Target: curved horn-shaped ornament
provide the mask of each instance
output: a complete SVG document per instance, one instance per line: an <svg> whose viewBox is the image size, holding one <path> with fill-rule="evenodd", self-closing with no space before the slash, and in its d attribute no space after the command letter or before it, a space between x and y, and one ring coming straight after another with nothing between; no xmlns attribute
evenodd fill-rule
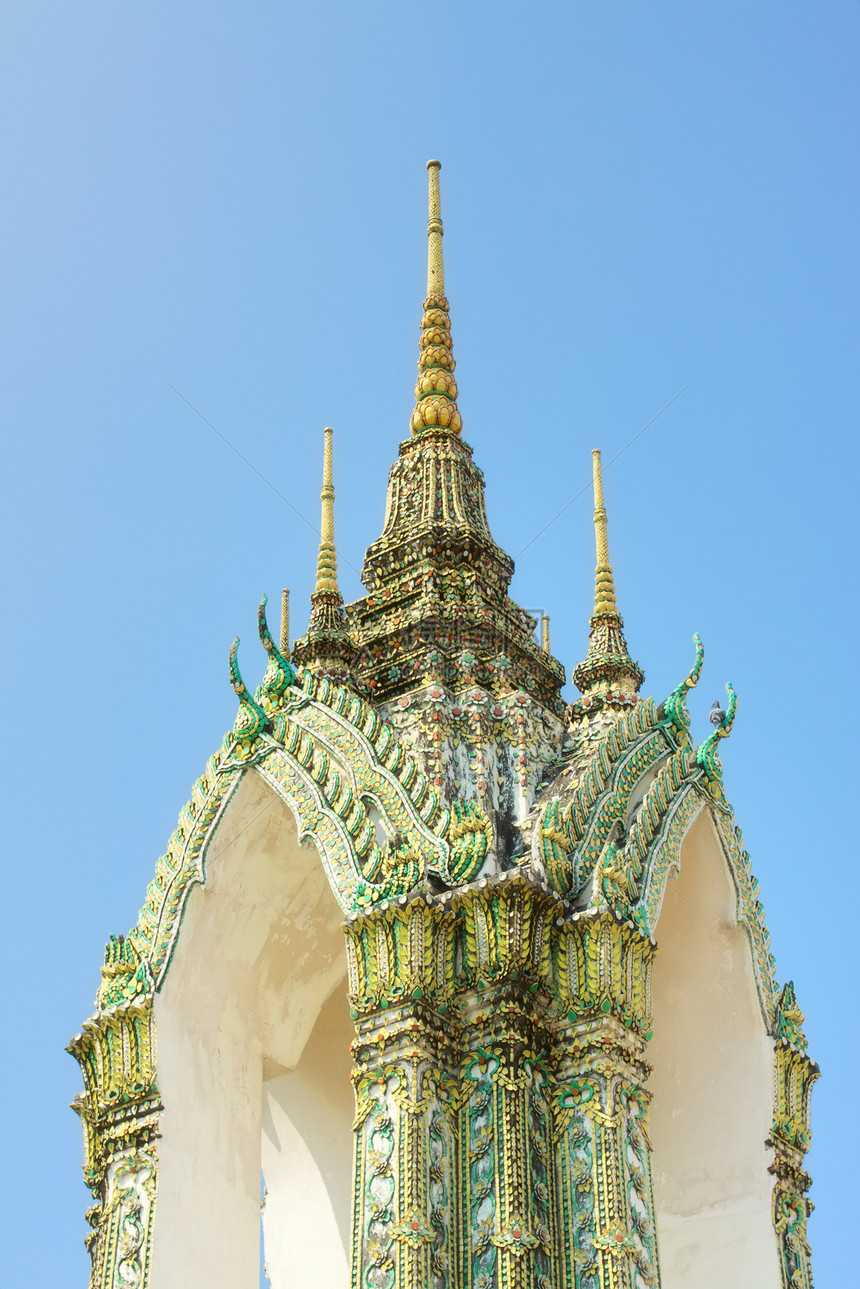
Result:
<svg viewBox="0 0 860 1289"><path fill-rule="evenodd" d="M690 730L690 717L687 705L687 695L696 685L701 674L704 657L704 648L699 634L695 633L693 637L696 653L695 661L691 672L670 695L663 704L663 714L679 732Z"/></svg>
<svg viewBox="0 0 860 1289"><path fill-rule="evenodd" d="M296 683L296 673L289 662L277 647L269 629L266 615L267 595L264 593L258 607L258 631L260 640L268 655L269 662L260 687L261 698L275 700L281 697L289 686Z"/></svg>
<svg viewBox="0 0 860 1289"><path fill-rule="evenodd" d="M235 637L229 655L229 666L231 686L240 700L240 707L233 728L233 733L237 740L243 744L249 744L270 727L270 719L264 710L247 689L240 672L237 660L239 637Z"/></svg>
<svg viewBox="0 0 860 1289"><path fill-rule="evenodd" d="M732 729L734 723L737 707L737 694L730 682L726 682L726 690L729 696L729 701L726 712L726 716L720 728L720 733L723 738L728 737Z"/></svg>
<svg viewBox="0 0 860 1289"><path fill-rule="evenodd" d="M713 796L720 799L723 795L722 784L723 767L716 750L721 740L727 738L732 730L737 709L737 694L730 682L725 685L729 698L726 711L720 723L714 731L702 744L696 752L696 763L703 769Z"/></svg>

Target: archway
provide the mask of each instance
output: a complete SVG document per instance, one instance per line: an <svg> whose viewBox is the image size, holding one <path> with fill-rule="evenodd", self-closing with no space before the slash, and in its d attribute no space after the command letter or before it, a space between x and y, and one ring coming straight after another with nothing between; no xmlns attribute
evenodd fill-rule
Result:
<svg viewBox="0 0 860 1289"><path fill-rule="evenodd" d="M712 816L707 808L700 813L682 842L680 871L670 875L656 934L659 949L653 969L653 1023L650 1131L653 1145L653 1171L663 1289L726 1289L780 1289L780 1274L771 1211L772 1179L768 1172L770 1157L765 1143L772 1121L772 1040L768 1035L756 990L749 940L737 920L737 898L732 876Z"/></svg>
<svg viewBox="0 0 860 1289"><path fill-rule="evenodd" d="M310 1091L331 1101L335 1140L341 1145L352 1121L352 1095L348 1080L348 1030L345 1026L345 957L340 910L315 847L299 844L295 817L289 808L254 771L246 774L207 845L205 884L190 891L171 966L155 1004L158 1045L158 1084L164 1107L160 1122L158 1195L155 1216L152 1281L159 1289L225 1288L256 1289L259 1273L261 1138L270 1171L270 1204L277 1209L276 1193L312 1183L328 1192L328 1209L335 1230L349 1229L348 1195L343 1197L342 1164L331 1170L318 1122L310 1112ZM302 1261L300 1246L290 1256L282 1247L272 1262L273 1286L285 1285ZM310 1117L301 1133L302 1090ZM343 1039L343 1050L335 1060L334 1047Z"/></svg>

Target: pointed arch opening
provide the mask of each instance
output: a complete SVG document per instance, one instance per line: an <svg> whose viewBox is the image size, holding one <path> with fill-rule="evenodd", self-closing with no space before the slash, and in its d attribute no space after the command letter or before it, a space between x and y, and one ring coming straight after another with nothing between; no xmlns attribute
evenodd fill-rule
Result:
<svg viewBox="0 0 860 1289"><path fill-rule="evenodd" d="M315 846L300 843L293 811L253 770L245 775L206 848L206 883L191 889L170 968L155 1004L158 1047L158 1084L163 1104L152 1269L153 1289L190 1289L194 1286L258 1289L260 1261L260 1166L268 1189L264 1207L265 1255L271 1286L280 1289L306 1278L310 1248L318 1250L319 1228L295 1222L297 1202L303 1197L328 1223L326 1273L313 1278L328 1289L344 1289L348 1282L350 1201L353 1101L349 1075L350 1025L346 1001L346 965L341 913Z"/></svg>
<svg viewBox="0 0 860 1289"><path fill-rule="evenodd" d="M771 1212L772 1177L767 1173L771 1155L765 1145L772 1121L772 1045L760 1007L747 934L737 920L737 897L732 875L710 810L700 812L682 842L680 868L670 874L656 933L658 948L652 979L653 1022L650 1130L653 1148L653 1172L663 1289L726 1289L779 1289L780 1277Z"/></svg>

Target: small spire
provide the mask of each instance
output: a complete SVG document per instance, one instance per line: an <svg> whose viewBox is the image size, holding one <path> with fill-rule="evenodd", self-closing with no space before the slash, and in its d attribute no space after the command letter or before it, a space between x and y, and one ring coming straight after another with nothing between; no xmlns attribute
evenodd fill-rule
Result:
<svg viewBox="0 0 860 1289"><path fill-rule="evenodd" d="M593 463L594 509L594 520L596 543L595 615L617 615L617 610L613 572L609 560L607 529L607 516L604 502L601 467L601 451L596 449L592 451Z"/></svg>
<svg viewBox="0 0 860 1289"><path fill-rule="evenodd" d="M428 259L427 296L445 296L442 240L444 232L441 216L439 173L442 163L436 159L427 162L429 177Z"/></svg>
<svg viewBox="0 0 860 1289"><path fill-rule="evenodd" d="M427 163L429 178L428 261L427 296L424 302L420 341L419 374L415 389L416 405L410 421L413 436L432 429L461 434L462 422L456 403L457 395L447 299L444 293L444 270L442 244L443 228L441 217L439 179L440 161L432 160Z"/></svg>
<svg viewBox="0 0 860 1289"><path fill-rule="evenodd" d="M551 652L550 645L550 620L549 615L544 613L541 618L542 628L542 646L544 651L549 654Z"/></svg>
<svg viewBox="0 0 860 1289"><path fill-rule="evenodd" d="M333 430L327 426L324 431L324 454L323 485L321 491L321 541L319 549L316 584L316 591L337 591L337 562L334 541L334 499L332 445Z"/></svg>
<svg viewBox="0 0 860 1289"><path fill-rule="evenodd" d="M340 682L349 678L356 648L349 634L342 596L337 584L337 561L334 540L334 505L332 429L328 426L324 432L323 486L321 492L321 532L315 589L311 595L311 607L307 633L295 642L292 653L294 662Z"/></svg>
<svg viewBox="0 0 860 1289"><path fill-rule="evenodd" d="M636 662L630 657L623 631L623 621L618 612L613 572L609 559L606 512L603 491L600 450L593 450L594 518L596 545L596 561L594 611L590 621L589 645L586 659L573 669L572 680L586 698L600 695L608 706L623 706L636 701L635 696L644 680L644 674Z"/></svg>
<svg viewBox="0 0 860 1289"><path fill-rule="evenodd" d="M282 593L281 615L280 630L280 651L283 657L289 660L290 656L289 607L289 600L290 594L289 589L283 588Z"/></svg>

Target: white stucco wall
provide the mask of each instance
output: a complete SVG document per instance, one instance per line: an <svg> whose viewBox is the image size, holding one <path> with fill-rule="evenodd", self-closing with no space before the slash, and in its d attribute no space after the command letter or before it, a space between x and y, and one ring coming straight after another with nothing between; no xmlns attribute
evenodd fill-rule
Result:
<svg viewBox="0 0 860 1289"><path fill-rule="evenodd" d="M264 1215L266 1269L273 1289L312 1284L320 1289L348 1289L350 1268L354 1098L350 1076L350 1041L355 1033L348 1012L345 981L339 984L325 1005L296 1069L264 1083L262 1161L267 1191Z"/></svg>
<svg viewBox="0 0 860 1289"><path fill-rule="evenodd" d="M278 1079L298 1066L322 1009L339 985L345 996L345 955L340 913L315 849L299 847L293 814L253 772L248 773L226 811L208 848L206 884L191 891L170 972L155 1005L158 1048L158 1082L165 1109L162 1116L152 1278L152 1289L257 1289L259 1272L261 1141L264 1075ZM308 1141L294 1154L297 1170L307 1172ZM338 1078L333 1069L321 1072L321 1088ZM348 1056L339 1063L349 1097ZM303 1080L313 1081L313 1060L305 1061ZM284 1155L281 1180L289 1169Z"/></svg>
<svg viewBox="0 0 860 1289"><path fill-rule="evenodd" d="M756 994L749 941L736 922L736 896L730 872L710 813L705 809L692 826L682 844L680 876L671 875L656 933L659 949L653 971L653 1038L648 1051L653 1066L650 1126L663 1289L780 1289L780 1273L771 1213L772 1178L767 1171L771 1154L764 1144L772 1122L772 1040L768 1037Z"/></svg>

